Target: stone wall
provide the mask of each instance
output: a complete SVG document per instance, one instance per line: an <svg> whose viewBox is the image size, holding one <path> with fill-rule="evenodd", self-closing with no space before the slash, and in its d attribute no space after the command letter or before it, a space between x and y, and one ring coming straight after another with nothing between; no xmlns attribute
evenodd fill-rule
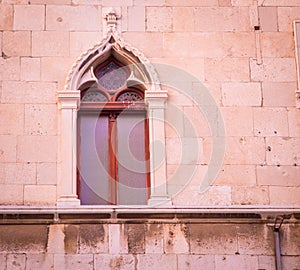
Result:
<svg viewBox="0 0 300 270"><path fill-rule="evenodd" d="M131 0L121 1L95 0L1 0L0 5L0 90L0 186L1 190L0 205L54 205L59 195L61 154L59 109L57 103L57 91L62 90L68 72L78 56L102 38L105 33L103 15L112 5L121 16L118 22L119 32L126 41L139 49L152 61L176 66L194 75L214 97L225 122L226 136L226 153L220 173L205 194L199 194L199 186L210 162L211 154L212 136L204 116L194 103L181 96L173 89L169 89L169 102L176 106L188 117L195 129L199 145L200 159L187 161L186 167L196 166L195 176L187 185L178 178L177 184L181 192L171 200L174 205L218 205L299 205L299 162L300 142L299 111L296 107L295 93L297 85L293 20L300 19L300 5L298 0L230 0L189 0L184 2L176 0ZM178 137L172 128L166 128L167 156L167 173L169 179L180 164L181 143L185 141ZM168 115L170 122L174 117L187 142L190 137L188 123L175 115ZM191 85L196 94L198 84ZM259 30L254 30L254 26L260 26Z"/></svg>
<svg viewBox="0 0 300 270"><path fill-rule="evenodd" d="M124 221L101 220L94 223L84 222L57 224L12 224L0 225L0 270L17 269L65 269L90 269L137 270L148 269L193 270L199 269L216 270L249 269L271 270L275 269L275 254L273 224L257 220L231 220L231 222L212 220L154 220ZM300 264L299 249L300 236L298 223L283 223L280 232L283 270L299 269Z"/></svg>

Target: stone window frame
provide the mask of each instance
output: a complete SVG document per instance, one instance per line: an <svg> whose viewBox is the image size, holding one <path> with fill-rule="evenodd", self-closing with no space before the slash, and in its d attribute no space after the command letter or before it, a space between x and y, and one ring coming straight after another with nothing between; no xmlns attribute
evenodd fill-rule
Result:
<svg viewBox="0 0 300 270"><path fill-rule="evenodd" d="M80 90L77 89L80 82L85 79L83 75L88 73L89 71L85 69L91 62L96 61L101 62L101 58L111 50L130 64L141 71L145 77L143 83L132 75L128 79L128 83L142 83L146 89L144 99L148 108L149 134L150 170L150 184L151 188L150 197L148 201L148 206L171 204L167 189L166 157L165 148L166 150L165 134L165 104L168 97L167 91L162 89L158 76L153 66L144 54L124 41L118 34L116 30L110 30L102 41L98 43L79 57L72 67L67 78L64 90L58 92L58 99L60 107L61 127L61 138L60 142L61 156L61 175L59 183L57 207L80 207L80 201L77 195L77 116L80 102ZM156 151L156 142L160 142L160 151ZM163 160L161 149L163 149Z"/></svg>
<svg viewBox="0 0 300 270"><path fill-rule="evenodd" d="M295 20L294 23L294 29L295 47L295 51L297 74L297 78L298 86L296 92L296 107L299 108L300 108L300 20Z"/></svg>

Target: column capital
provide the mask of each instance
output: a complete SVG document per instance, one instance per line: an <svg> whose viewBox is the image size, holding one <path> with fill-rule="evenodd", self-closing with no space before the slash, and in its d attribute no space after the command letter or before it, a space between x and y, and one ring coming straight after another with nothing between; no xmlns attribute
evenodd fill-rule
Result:
<svg viewBox="0 0 300 270"><path fill-rule="evenodd" d="M80 98L80 91L78 90L73 90L67 91L63 90L65 91L58 91L58 99L61 104L61 108L64 109L77 109L79 104Z"/></svg>

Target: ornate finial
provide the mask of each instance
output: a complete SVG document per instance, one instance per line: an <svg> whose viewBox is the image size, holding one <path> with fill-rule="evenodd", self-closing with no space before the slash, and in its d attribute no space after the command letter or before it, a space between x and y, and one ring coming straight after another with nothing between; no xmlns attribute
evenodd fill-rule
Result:
<svg viewBox="0 0 300 270"><path fill-rule="evenodd" d="M109 31L116 30L117 26L117 21L120 17L117 13L115 9L111 8L105 16L105 18L107 22L107 30Z"/></svg>

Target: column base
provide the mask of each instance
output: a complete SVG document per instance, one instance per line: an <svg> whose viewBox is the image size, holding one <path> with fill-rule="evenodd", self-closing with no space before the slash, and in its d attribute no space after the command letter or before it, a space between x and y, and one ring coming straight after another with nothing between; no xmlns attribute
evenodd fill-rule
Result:
<svg viewBox="0 0 300 270"><path fill-rule="evenodd" d="M63 207L61 208L65 207L67 208L70 207L79 207L80 205L80 200L76 197L78 196L62 196L61 198L57 200L57 207Z"/></svg>

